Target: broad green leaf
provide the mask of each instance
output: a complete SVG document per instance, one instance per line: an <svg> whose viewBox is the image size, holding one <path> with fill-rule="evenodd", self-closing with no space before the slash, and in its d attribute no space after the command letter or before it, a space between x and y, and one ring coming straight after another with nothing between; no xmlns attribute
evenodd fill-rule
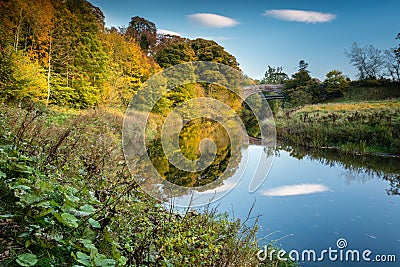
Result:
<svg viewBox="0 0 400 267"><path fill-rule="evenodd" d="M57 220L66 225L73 228L77 228L78 226L78 222L79 220L74 216L68 213L63 213L60 215L59 213L55 213L54 216L55 216Z"/></svg>
<svg viewBox="0 0 400 267"><path fill-rule="evenodd" d="M96 257L95 256L94 262L96 266L101 267L114 267L116 265L116 261L112 259L109 259L104 255L101 254Z"/></svg>
<svg viewBox="0 0 400 267"><path fill-rule="evenodd" d="M95 246L92 242L91 240L87 239L83 239L79 240L88 251L91 251L93 249L97 250Z"/></svg>
<svg viewBox="0 0 400 267"><path fill-rule="evenodd" d="M66 199L74 203L77 203L80 199L81 198L71 195L66 195Z"/></svg>
<svg viewBox="0 0 400 267"><path fill-rule="evenodd" d="M89 256L86 254L79 251L76 254L77 258L77 262L78 262L84 265L85 266L90 266L90 256Z"/></svg>
<svg viewBox="0 0 400 267"><path fill-rule="evenodd" d="M80 209L80 211L87 213L87 215L89 215L93 214L96 210L96 208L95 208L91 205L83 205Z"/></svg>
<svg viewBox="0 0 400 267"><path fill-rule="evenodd" d="M31 189L31 187L24 185L15 185L17 186L13 186L12 189L15 189L13 190L17 189L26 191Z"/></svg>
<svg viewBox="0 0 400 267"><path fill-rule="evenodd" d="M91 224L91 226L94 228L101 228L101 226L99 222L98 221L91 218L87 221Z"/></svg>
<svg viewBox="0 0 400 267"><path fill-rule="evenodd" d="M17 257L16 262L21 266L34 266L37 262L37 256L35 254L27 253L26 254L22 254Z"/></svg>
<svg viewBox="0 0 400 267"><path fill-rule="evenodd" d="M0 172L0 180L2 178L6 178L6 173L5 173L1 171Z"/></svg>
<svg viewBox="0 0 400 267"><path fill-rule="evenodd" d="M74 228L78 227L78 222L79 220L74 216L68 213L63 213L62 215L61 213L61 218L65 221L67 225Z"/></svg>

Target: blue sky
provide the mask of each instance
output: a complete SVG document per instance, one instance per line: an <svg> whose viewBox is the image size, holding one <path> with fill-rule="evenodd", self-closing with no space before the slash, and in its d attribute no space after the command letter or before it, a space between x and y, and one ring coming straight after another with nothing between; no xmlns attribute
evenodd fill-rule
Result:
<svg viewBox="0 0 400 267"><path fill-rule="evenodd" d="M348 50L353 42L357 42L361 46L372 44L376 47L383 50L397 45L399 41L394 39L400 30L400 1L396 0L381 1L361 0L255 0L240 1L234 0L229 1L219 0L155 0L151 1L95 0L89 1L102 9L106 17L106 26L127 26L132 16L141 16L155 23L158 29L179 33L182 37L195 38L200 37L215 40L237 58L243 72L253 78L262 78L268 65L275 66L283 66L286 73L290 75L296 72L299 61L303 59L308 63L312 76L323 80L327 72L333 69L338 69L351 78L355 78L356 72L348 62L344 50Z"/></svg>

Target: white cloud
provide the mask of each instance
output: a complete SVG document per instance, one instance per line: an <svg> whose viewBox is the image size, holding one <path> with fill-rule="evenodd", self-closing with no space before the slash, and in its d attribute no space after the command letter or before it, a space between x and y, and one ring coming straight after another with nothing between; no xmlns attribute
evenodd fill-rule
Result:
<svg viewBox="0 0 400 267"><path fill-rule="evenodd" d="M294 10L282 9L276 9L272 10L269 10L265 11L264 15L273 17L279 19L288 21L292 21L308 23L322 23L329 22L335 19L336 15L334 14L312 11Z"/></svg>
<svg viewBox="0 0 400 267"><path fill-rule="evenodd" d="M231 37L223 36L208 36L204 37L200 36L198 37L196 37L196 39L199 38L208 40L221 41L233 39Z"/></svg>
<svg viewBox="0 0 400 267"><path fill-rule="evenodd" d="M268 196L287 196L304 195L317 193L324 192L328 191L330 189L326 186L321 184L299 184L295 185L291 185L278 187L270 189L264 192L263 191L263 195Z"/></svg>
<svg viewBox="0 0 400 267"><path fill-rule="evenodd" d="M181 36L180 33L175 32L173 31L160 29L156 31L159 31L157 32L164 35L179 36L179 37Z"/></svg>
<svg viewBox="0 0 400 267"><path fill-rule="evenodd" d="M207 27L213 27L217 28L230 27L238 25L239 23L237 20L227 17L215 14L207 13L196 13L198 14L194 14L188 15L189 20L196 24Z"/></svg>

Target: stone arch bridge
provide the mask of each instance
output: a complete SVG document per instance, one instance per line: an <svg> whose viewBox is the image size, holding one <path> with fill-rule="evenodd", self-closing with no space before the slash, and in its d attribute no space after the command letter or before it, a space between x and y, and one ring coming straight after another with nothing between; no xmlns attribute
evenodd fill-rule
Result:
<svg viewBox="0 0 400 267"><path fill-rule="evenodd" d="M281 84L262 84L260 85L254 85L246 86L242 87L242 95L243 99L245 99L251 95L257 93L264 93L263 96L264 94L265 99L269 100L274 99L283 99L284 97L282 94L282 90L284 86ZM268 95L266 94L265 93L268 93Z"/></svg>

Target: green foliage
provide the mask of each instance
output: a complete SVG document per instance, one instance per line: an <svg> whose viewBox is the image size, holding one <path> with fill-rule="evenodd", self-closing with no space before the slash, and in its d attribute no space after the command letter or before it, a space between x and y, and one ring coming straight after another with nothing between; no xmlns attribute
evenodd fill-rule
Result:
<svg viewBox="0 0 400 267"><path fill-rule="evenodd" d="M9 49L2 52L0 56L0 96L6 100L19 102L20 101L42 101L46 98L47 90L47 86L44 71L37 63L31 61L24 53L12 51Z"/></svg>
<svg viewBox="0 0 400 267"><path fill-rule="evenodd" d="M337 70L332 70L326 74L326 78L324 82L324 87L328 94L328 98L338 98L343 96L343 92L347 90L349 87L349 83L346 79L346 78L342 73L341 71Z"/></svg>
<svg viewBox="0 0 400 267"><path fill-rule="evenodd" d="M163 68L167 68L181 63L195 61L196 57L195 53L192 48L188 39L179 38L175 37L170 42L168 39L162 44L158 45L156 53L154 57L155 61Z"/></svg>
<svg viewBox="0 0 400 267"><path fill-rule="evenodd" d="M37 256L34 254L28 253L24 253L26 254L22 254L17 257L16 262L21 266L35 266L38 260L37 261Z"/></svg>
<svg viewBox="0 0 400 267"><path fill-rule="evenodd" d="M284 86L283 93L286 97L285 102L290 106L298 106L312 103L316 103L320 101L322 97L321 98L322 92L321 87L318 80L314 79L309 75L309 71L305 69L300 69L297 73L293 74L291 79L289 79L284 82Z"/></svg>
<svg viewBox="0 0 400 267"><path fill-rule="evenodd" d="M268 70L266 71L264 76L260 83L263 84L283 84L288 78L287 74L283 72L283 67L280 67L274 68L270 66L268 66Z"/></svg>
<svg viewBox="0 0 400 267"><path fill-rule="evenodd" d="M215 42L211 40L207 40L199 38L191 41L191 46L198 60L203 61L211 61L223 64L239 70L240 70L239 65L234 56L225 51L223 47L219 45Z"/></svg>

